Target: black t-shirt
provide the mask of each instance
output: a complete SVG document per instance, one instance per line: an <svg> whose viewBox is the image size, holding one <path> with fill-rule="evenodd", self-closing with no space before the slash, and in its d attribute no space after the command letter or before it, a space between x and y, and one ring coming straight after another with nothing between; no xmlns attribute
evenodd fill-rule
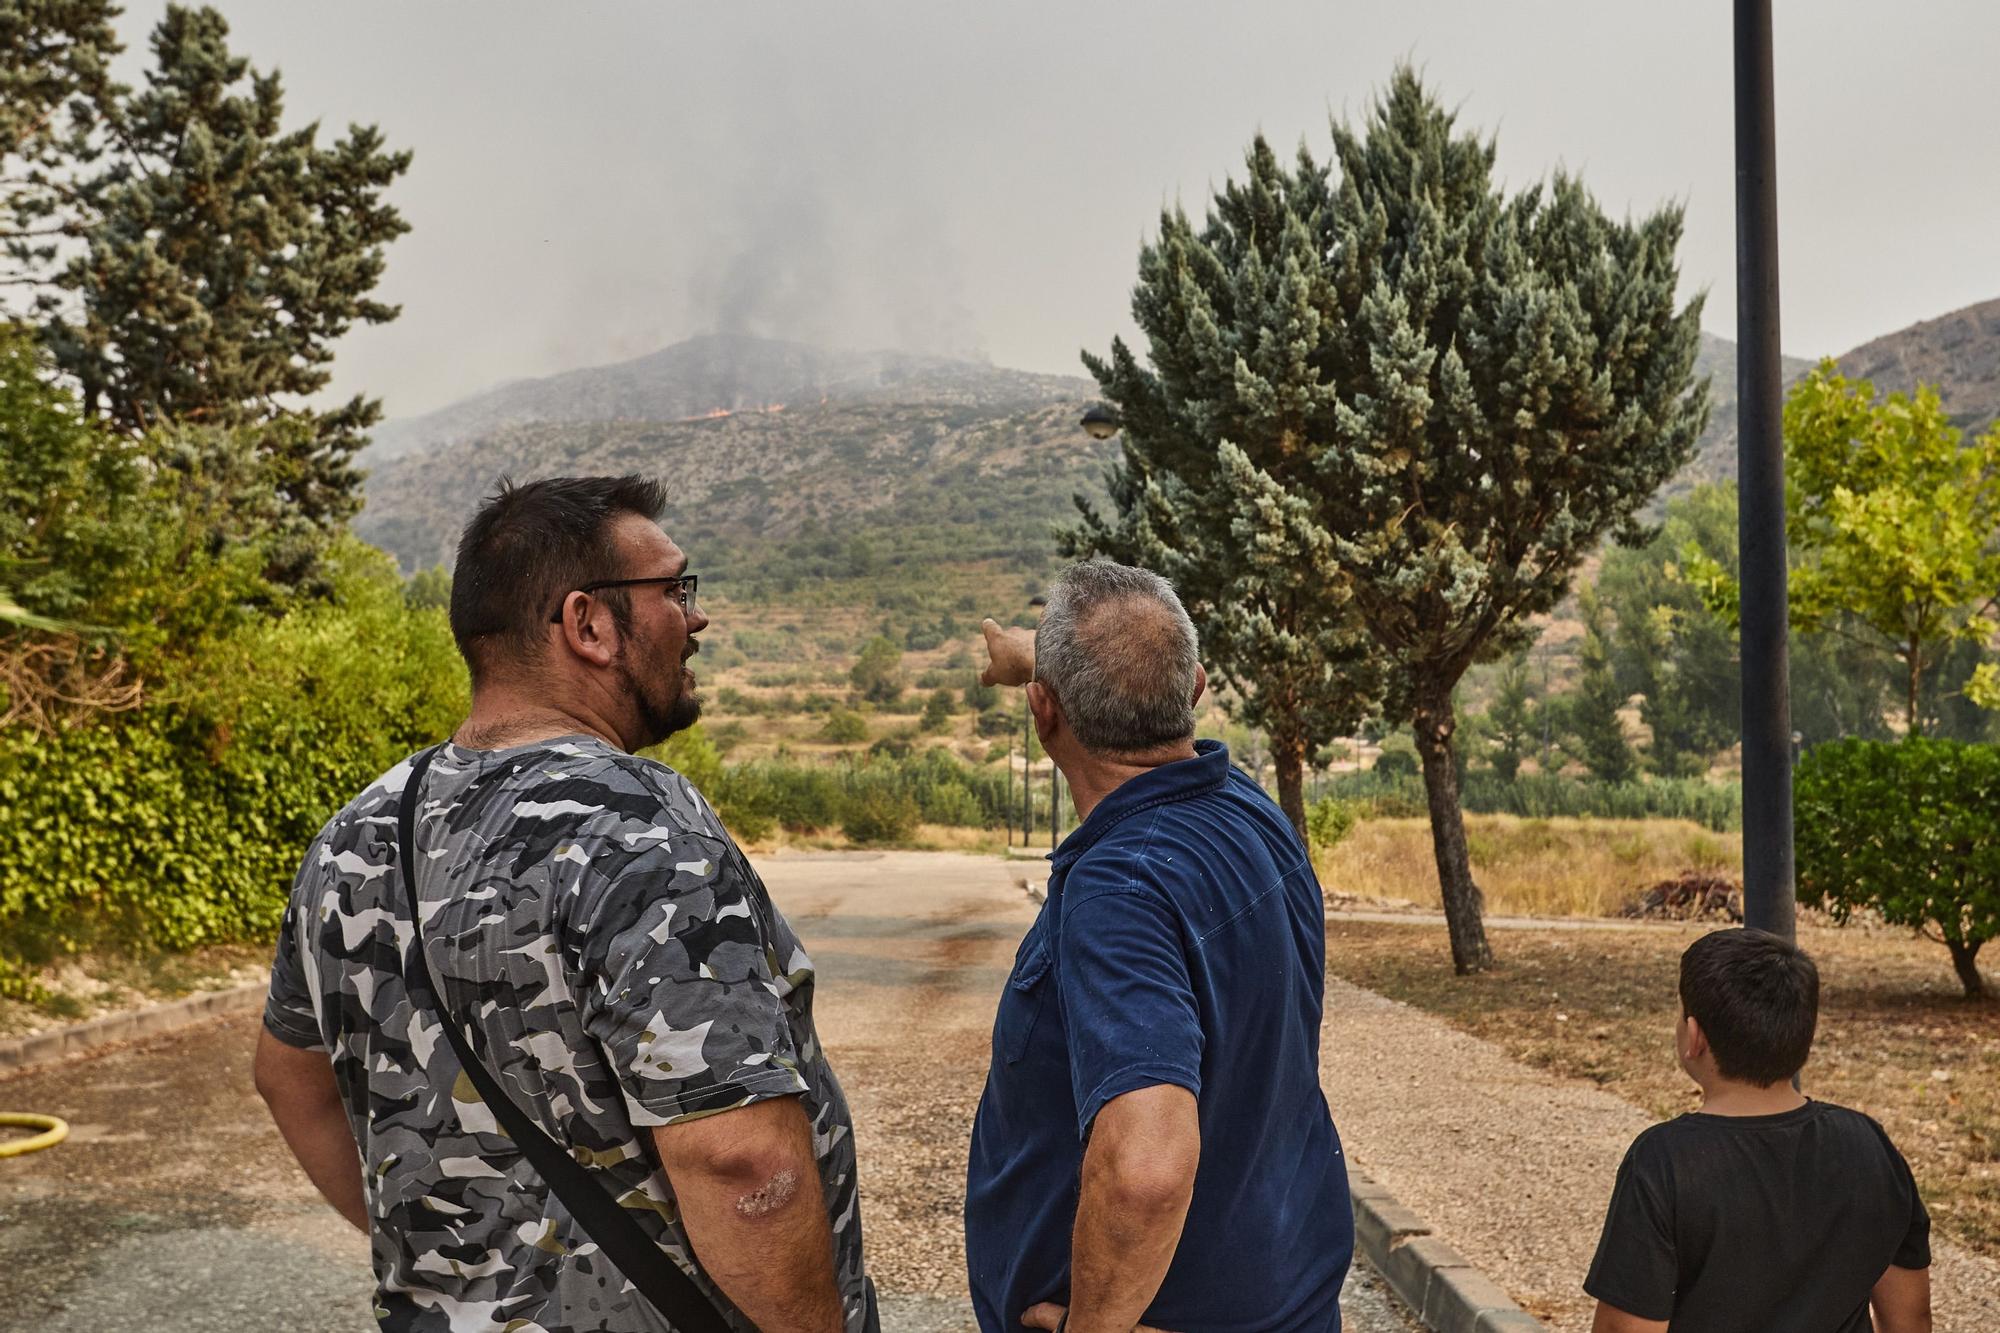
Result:
<svg viewBox="0 0 2000 1333"><path fill-rule="evenodd" d="M1811 1102L1790 1112L1751 1118L1691 1113L1647 1130L1634 1141L1619 1171L1599 1247L1584 1287L1591 1296L1639 1318L1670 1321L1674 1333L1869 1333L1868 1293L1889 1266L1922 1269L1929 1266L1929 1219L1907 1165L1879 1125L1863 1114L1827 1103Z"/></svg>

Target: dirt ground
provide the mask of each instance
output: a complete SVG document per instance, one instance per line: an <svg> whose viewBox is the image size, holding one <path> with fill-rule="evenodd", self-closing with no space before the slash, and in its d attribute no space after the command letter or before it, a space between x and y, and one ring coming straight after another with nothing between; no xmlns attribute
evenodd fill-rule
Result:
<svg viewBox="0 0 2000 1333"><path fill-rule="evenodd" d="M320 1203L281 1145L249 1083L257 1016L248 1013L195 1026L165 1038L0 1079L0 1106L64 1115L73 1125L71 1141L51 1151L0 1161L0 1328L52 1333L137 1333L165 1328L200 1333L358 1333L373 1326L366 1313L372 1288L364 1242ZM788 854L757 858L775 897L797 927L821 975L815 1019L849 1096L857 1127L867 1251L890 1333L968 1333L973 1327L965 1291L961 1218L965 1144L986 1069L993 1007L1034 907L1013 881L1033 869L988 857L900 852ZM1365 1269L1356 1269L1343 1300L1348 1333L1413 1333L1413 1326Z"/></svg>
<svg viewBox="0 0 2000 1333"><path fill-rule="evenodd" d="M1816 958L1822 977L1822 1012L1813 1055L1803 1075L1809 1094L1864 1110L1881 1122L1910 1161L1938 1228L1986 1256L2000 1260L2000 1002L1969 1003L1961 998L1943 948L1900 931L1840 929L1801 924L1799 941ZM1336 921L1329 929L1329 965L1345 979L1435 1013L1536 1066L1602 1086L1662 1119L1694 1108L1697 1094L1672 1060L1669 1036L1677 1011L1678 957L1705 926L1659 924L1636 930L1509 930L1492 940L1502 966L1486 976L1461 979L1451 973L1443 930Z"/></svg>
<svg viewBox="0 0 2000 1333"><path fill-rule="evenodd" d="M1562 1330L1588 1327L1588 1304L1579 1292L1617 1165L1629 1140L1649 1123L1694 1108L1695 1092L1673 1063L1670 1045L1679 952L1704 926L1495 930L1496 971L1467 979L1452 975L1445 931L1440 926L1335 920L1330 925L1326 1084L1342 1132L1364 1135L1355 1156L1532 1310ZM1805 926L1800 941L1819 961L1823 984L1821 1030L1803 1079L1808 1094L1859 1108L1880 1120L1911 1162L1934 1220L1939 1333L1979 1333L2000 1327L2000 1253L1995 1234L2000 1175L1994 1124L2000 1113L2000 1005L1964 1003L1940 948L1887 931L1869 935Z"/></svg>

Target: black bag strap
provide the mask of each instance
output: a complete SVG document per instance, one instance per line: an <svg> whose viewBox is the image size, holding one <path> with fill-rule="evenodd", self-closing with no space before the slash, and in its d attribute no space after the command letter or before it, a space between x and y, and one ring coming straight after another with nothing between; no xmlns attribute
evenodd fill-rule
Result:
<svg viewBox="0 0 2000 1333"><path fill-rule="evenodd" d="M416 755L402 795L399 812L399 861L411 911L416 960L406 980L427 997L461 1066L499 1125L610 1261L679 1333L731 1333L729 1324L691 1278L661 1250L591 1174L532 1121L502 1090L489 1069L476 1057L464 1032L446 1008L428 967L420 922L420 902L417 890L414 824L421 783L439 746Z"/></svg>

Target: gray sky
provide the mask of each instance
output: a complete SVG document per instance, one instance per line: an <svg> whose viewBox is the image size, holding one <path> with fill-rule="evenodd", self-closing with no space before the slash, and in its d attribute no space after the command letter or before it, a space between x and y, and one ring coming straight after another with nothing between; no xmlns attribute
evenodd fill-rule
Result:
<svg viewBox="0 0 2000 1333"><path fill-rule="evenodd" d="M240 51L284 73L292 121L373 122L417 160L393 196L415 229L392 248L383 295L405 306L397 323L349 335L334 388L382 395L391 416L415 415L502 380L625 358L716 327L839 344L979 354L1005 366L1078 373L1077 352L1125 332L1137 247L1175 198L1198 215L1259 128L1287 152L1303 137L1324 157L1329 113L1357 120L1398 57L1410 56L1471 124L1499 132L1500 171L1517 186L1567 164L1614 213L1685 199L1684 285L1709 291L1705 327L1734 336L1730 7L1613 0L1274 0L968 4L920 0L599 0L595 3L219 0ZM2000 292L2000 100L1991 93L2000 8L1982 0L1941 0L1900 9L1855 0L1778 0L1776 22L1784 348L1795 356L1829 353ZM164 4L133 3L120 32L137 49Z"/></svg>

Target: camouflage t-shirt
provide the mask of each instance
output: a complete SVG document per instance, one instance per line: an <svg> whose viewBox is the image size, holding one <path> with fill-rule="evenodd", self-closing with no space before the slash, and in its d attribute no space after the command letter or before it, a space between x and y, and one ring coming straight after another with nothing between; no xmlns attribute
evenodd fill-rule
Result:
<svg viewBox="0 0 2000 1333"><path fill-rule="evenodd" d="M863 1329L865 1296L851 1121L841 1088L820 1049L812 1023L813 966L758 877L704 799L673 770L582 735L495 752L444 746L425 778L415 831L427 963L447 1008L469 1028L471 1044L518 1106L589 1166L659 1244L743 1330L751 1327L694 1265L667 1177L658 1169L645 1128L727 1110L764 1098L799 1095L810 1119L851 1333ZM405 760L334 817L310 847L291 896L273 969L265 1026L287 1044L328 1051L362 1157L378 1290L376 1315L385 1331L665 1333L670 1327L599 1252L494 1122L428 1010L413 1013L403 980L412 934L396 850L398 802L411 768Z"/></svg>

